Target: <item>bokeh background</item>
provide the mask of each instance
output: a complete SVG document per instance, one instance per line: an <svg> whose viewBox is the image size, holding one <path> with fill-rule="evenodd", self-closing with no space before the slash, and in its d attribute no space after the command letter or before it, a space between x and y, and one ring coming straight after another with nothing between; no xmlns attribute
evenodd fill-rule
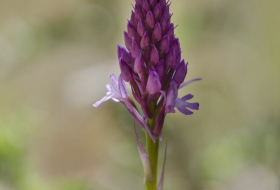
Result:
<svg viewBox="0 0 280 190"><path fill-rule="evenodd" d="M116 44L124 44L122 35L130 14L132 0L0 0L0 190L143 190L143 172L133 133L133 121L123 105L110 101L103 104L97 109L92 107L93 103L103 97L106 91L105 87L111 73L119 74L116 51ZM160 151L160 163L162 163L164 141L168 140L168 148L165 181L165 189L170 190L280 190L280 54L280 0L173 0L170 11L174 13L172 21L177 25L176 36L180 38L183 56L189 63L189 72L187 78L202 77L202 81L193 84L181 91L182 94L192 93L201 105L200 110L187 117L179 113L168 115L163 134L163 141Z"/></svg>

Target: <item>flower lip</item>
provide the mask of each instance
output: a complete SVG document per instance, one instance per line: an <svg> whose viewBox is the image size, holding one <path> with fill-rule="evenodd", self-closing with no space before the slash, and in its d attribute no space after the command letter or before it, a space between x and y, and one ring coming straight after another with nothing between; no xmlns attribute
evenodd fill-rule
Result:
<svg viewBox="0 0 280 190"><path fill-rule="evenodd" d="M110 76L111 84L107 84L106 87L108 91L104 97L100 100L93 104L94 107L97 107L102 103L110 99L117 102L128 97L125 85L123 80L120 74L118 81L114 74L111 74Z"/></svg>

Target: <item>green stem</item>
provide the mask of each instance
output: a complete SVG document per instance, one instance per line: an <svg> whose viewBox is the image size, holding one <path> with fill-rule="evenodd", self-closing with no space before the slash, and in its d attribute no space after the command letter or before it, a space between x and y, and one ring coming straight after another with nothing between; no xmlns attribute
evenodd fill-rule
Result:
<svg viewBox="0 0 280 190"><path fill-rule="evenodd" d="M151 181L146 180L145 182L146 190L156 190L157 188L157 173L158 157L159 141L157 137L155 144L153 141L147 133L146 134L146 150L151 162L151 165L153 173L153 180ZM154 125L154 118L153 120L149 120L148 122L150 129L153 129Z"/></svg>

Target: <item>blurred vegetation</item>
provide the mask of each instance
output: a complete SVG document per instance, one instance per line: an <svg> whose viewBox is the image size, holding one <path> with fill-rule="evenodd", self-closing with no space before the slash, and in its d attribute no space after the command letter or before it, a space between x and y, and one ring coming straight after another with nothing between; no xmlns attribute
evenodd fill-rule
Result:
<svg viewBox="0 0 280 190"><path fill-rule="evenodd" d="M69 0L55 1L16 0L12 1L0 1L0 190L120 190L143 189L142 169L132 130L133 120L122 105L110 101L96 109L90 106L104 95L109 73L119 74L118 64L116 60L116 43L123 44L122 34L130 14L132 1L120 0L115 1L103 0ZM184 59L189 62L189 72L187 78L202 77L202 81L190 86L182 94L191 92L202 106L192 117L186 117L178 113L168 115L163 133L163 141L168 141L165 189L180 190L278 190L280 186L280 60L280 16L279 11L280 1L274 0L265 1L257 0L199 0L174 0L171 7L172 21L177 24L176 35L180 40Z"/></svg>

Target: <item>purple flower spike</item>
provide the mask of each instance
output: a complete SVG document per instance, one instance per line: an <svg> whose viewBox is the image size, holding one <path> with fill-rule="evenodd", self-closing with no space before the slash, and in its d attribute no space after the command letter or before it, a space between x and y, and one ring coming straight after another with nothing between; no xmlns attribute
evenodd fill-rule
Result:
<svg viewBox="0 0 280 190"><path fill-rule="evenodd" d="M147 83L147 87L146 88L149 94L154 94L160 91L161 87L161 85L159 77L155 70L150 70L148 79Z"/></svg>
<svg viewBox="0 0 280 190"><path fill-rule="evenodd" d="M161 136L166 114L170 113L174 113L176 109L186 115L193 114L193 111L199 109L199 103L195 102L190 102L194 95L189 94L180 98L177 91L195 81L201 80L201 78L197 78L184 82L188 71L186 62L182 59L180 41L174 34L175 27L171 20L171 16L169 7L170 3L166 0L135 0L134 6L127 24L127 29L124 33L124 47L118 45L117 50L121 73L118 82L112 74L111 79L111 85L107 85L108 92L104 98L94 104L96 106L109 99L122 102L126 107L134 119L151 137L154 141ZM129 83L134 99L132 99L128 96L124 87L124 81ZM148 120L154 121L155 126L148 126ZM138 112L137 105L140 107L142 115Z"/></svg>

